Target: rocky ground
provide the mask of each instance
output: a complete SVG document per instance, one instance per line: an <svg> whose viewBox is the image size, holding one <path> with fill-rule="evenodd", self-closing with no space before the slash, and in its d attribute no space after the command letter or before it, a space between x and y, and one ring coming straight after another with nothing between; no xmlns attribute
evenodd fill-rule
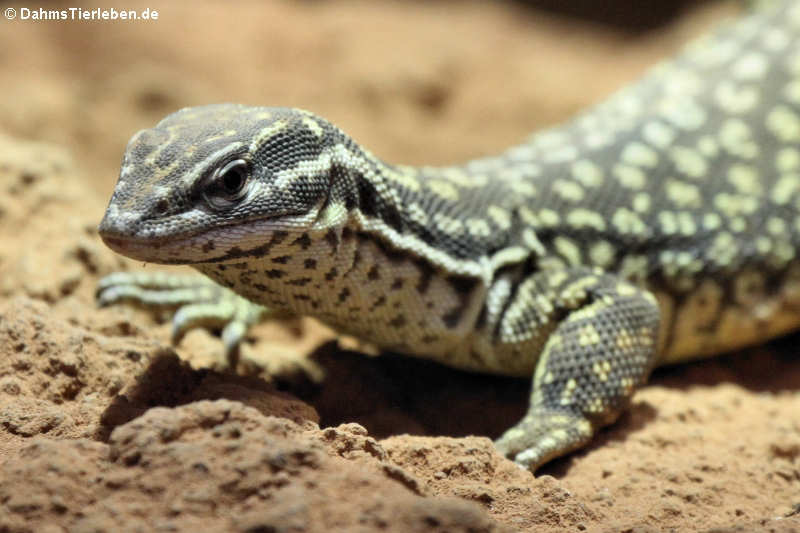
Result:
<svg viewBox="0 0 800 533"><path fill-rule="evenodd" d="M357 353L358 345L307 319L261 325L253 331L238 376L220 367L220 340L203 331L192 332L177 348L169 344L169 325L161 318L122 305L98 310L93 296L98 277L115 270L144 268L107 251L95 234L128 136L180 106L225 101L306 107L327 116L388 160L438 164L493 152L600 99L732 9L729 4L703 4L648 23L647 31L637 29L636 18L568 17L531 8L508 3L362 2L273 2L261 4L173 3L152 23L39 23L2 20L0 35L0 275L0 532L193 531L796 531L800 529L800 372L796 356L797 335L726 357L658 371L650 385L635 395L631 411L583 451L549 465L535 477L494 453L490 440L523 414L528 382L459 373L427 362ZM155 7L134 2L128 8Z"/></svg>

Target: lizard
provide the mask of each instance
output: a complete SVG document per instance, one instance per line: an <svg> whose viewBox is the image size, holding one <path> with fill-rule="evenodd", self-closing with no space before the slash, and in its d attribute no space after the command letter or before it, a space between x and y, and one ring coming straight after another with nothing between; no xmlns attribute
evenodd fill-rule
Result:
<svg viewBox="0 0 800 533"><path fill-rule="evenodd" d="M523 418L494 441L499 452L534 472L543 463L587 445L600 428L615 421L654 367L717 354L764 341L800 327L800 1L768 1L697 40L603 102L500 153L451 166L403 166L383 161L327 120L300 109L218 104L181 109L130 138L116 186L98 232L113 251L146 262L190 265L206 277L116 272L100 282L101 304L131 299L147 304L176 303L175 339L192 326L218 324L227 349L233 352L251 324L279 312L309 316L389 350L471 371L532 377L530 405Z"/></svg>

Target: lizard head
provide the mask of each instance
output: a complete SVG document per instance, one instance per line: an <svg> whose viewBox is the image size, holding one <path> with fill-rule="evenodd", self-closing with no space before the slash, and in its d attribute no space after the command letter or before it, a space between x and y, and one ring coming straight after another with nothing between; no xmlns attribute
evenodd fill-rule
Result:
<svg viewBox="0 0 800 533"><path fill-rule="evenodd" d="M230 103L183 109L170 115L153 127L136 133L126 148L117 185L98 231L108 246L126 256L150 262L183 264L225 261L246 249L261 246L275 235L329 230L346 222L345 196L355 190L341 161L349 139L331 124L307 112L294 109L253 107Z"/></svg>

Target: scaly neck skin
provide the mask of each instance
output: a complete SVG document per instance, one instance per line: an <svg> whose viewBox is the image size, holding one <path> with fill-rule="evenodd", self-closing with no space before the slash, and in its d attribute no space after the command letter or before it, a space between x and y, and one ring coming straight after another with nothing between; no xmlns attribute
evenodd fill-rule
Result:
<svg viewBox="0 0 800 533"><path fill-rule="evenodd" d="M227 261L212 263L197 263L193 266L216 281L251 300L273 308L316 317L344 331L369 340L383 347L421 356L452 352L469 341L482 307L485 288L477 278L457 275L436 265L421 253L405 250L393 244L386 221L364 213L373 213L373 207L363 201L363 196L357 205L351 205L344 223L335 216L324 214L342 212L335 202L328 201L313 224L305 231L273 231L269 235L257 225L250 225L243 231L252 231L254 240L262 242L254 253L244 253ZM401 226L390 231L403 230L405 221L393 221ZM408 335L407 327L412 327L414 335ZM361 192L370 187L362 183Z"/></svg>

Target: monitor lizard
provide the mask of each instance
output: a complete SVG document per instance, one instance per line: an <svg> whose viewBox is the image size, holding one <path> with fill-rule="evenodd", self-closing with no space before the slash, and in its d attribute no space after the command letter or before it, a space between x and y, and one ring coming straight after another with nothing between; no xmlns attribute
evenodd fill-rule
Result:
<svg viewBox="0 0 800 533"><path fill-rule="evenodd" d="M599 428L614 421L655 366L718 353L764 341L800 325L800 1L768 1L694 43L606 101L497 155L446 167L412 167L385 163L324 118L297 109L221 104L181 109L133 136L126 149L118 182L98 231L107 245L123 255L147 262L191 265L209 278L117 273L100 282L102 303L125 299L182 305L175 318L176 337L191 326L224 323L223 340L232 352L250 325L277 310L311 316L386 349L469 370L533 378L529 412L495 442L499 451L532 471L549 460L585 445Z"/></svg>

